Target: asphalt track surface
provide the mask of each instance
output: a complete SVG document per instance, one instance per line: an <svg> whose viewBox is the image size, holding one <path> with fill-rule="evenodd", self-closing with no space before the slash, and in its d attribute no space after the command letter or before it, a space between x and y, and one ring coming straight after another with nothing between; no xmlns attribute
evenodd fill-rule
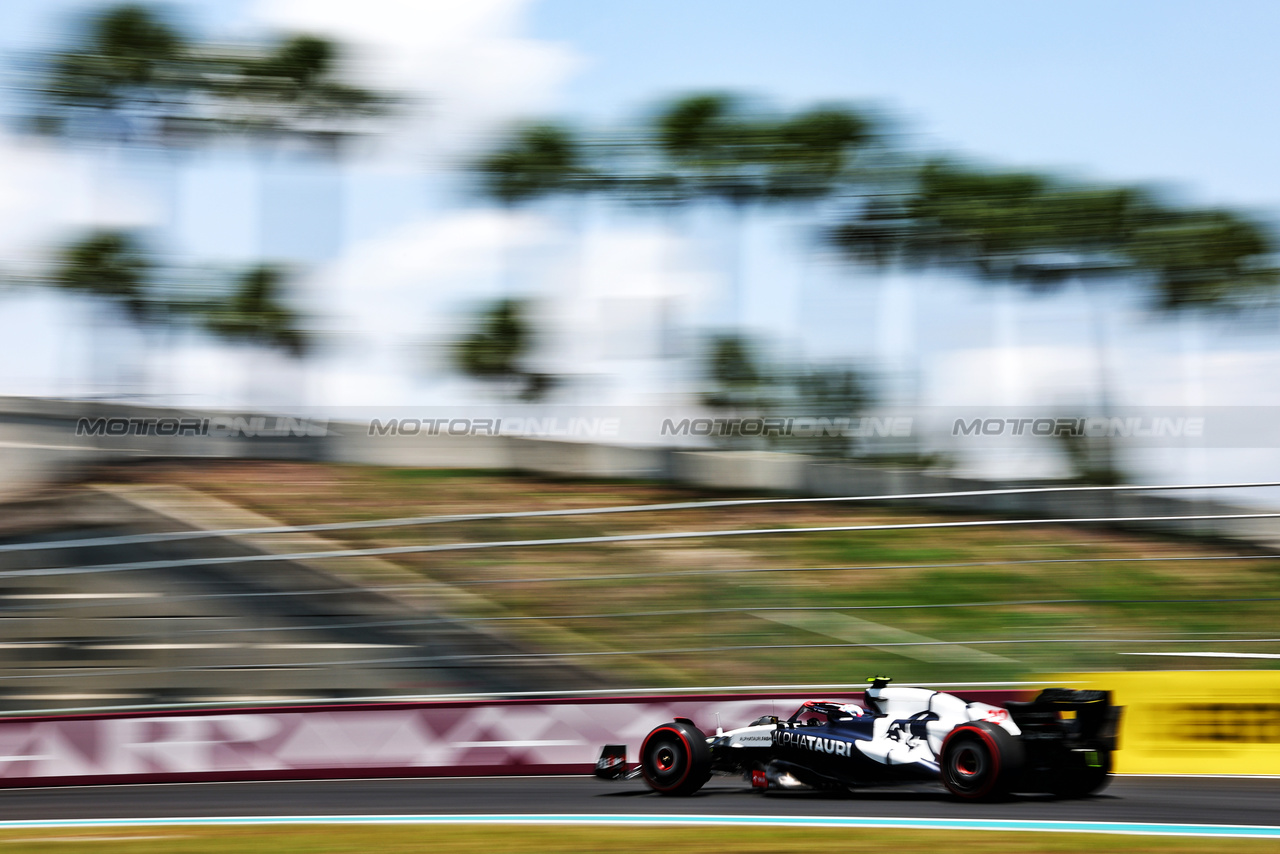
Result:
<svg viewBox="0 0 1280 854"><path fill-rule="evenodd" d="M380 816L556 814L654 816L714 815L737 816L844 816L1110 822L1138 822L1280 826L1280 779L1131 777L1115 779L1104 792L1086 799L1060 800L1046 796L1019 796L1000 803L976 804L959 802L932 788L867 790L843 797L811 792L756 793L737 780L716 778L694 797L676 798L655 795L641 781L605 782L588 777L402 779L183 784L155 784L0 790L0 821L78 819L191 818L376 815Z"/></svg>

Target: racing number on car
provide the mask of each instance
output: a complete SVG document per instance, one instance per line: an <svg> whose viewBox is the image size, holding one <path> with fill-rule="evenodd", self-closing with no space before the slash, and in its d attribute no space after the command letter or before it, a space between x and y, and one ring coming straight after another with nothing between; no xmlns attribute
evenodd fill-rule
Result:
<svg viewBox="0 0 1280 854"><path fill-rule="evenodd" d="M1009 718L1009 712L1005 709L1001 708L997 708L986 711L985 719L993 723L1000 724L1006 722Z"/></svg>

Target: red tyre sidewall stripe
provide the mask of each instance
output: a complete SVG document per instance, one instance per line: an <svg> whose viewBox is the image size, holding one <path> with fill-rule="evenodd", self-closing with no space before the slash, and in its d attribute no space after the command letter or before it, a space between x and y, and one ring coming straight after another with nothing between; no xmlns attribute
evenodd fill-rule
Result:
<svg viewBox="0 0 1280 854"><path fill-rule="evenodd" d="M994 740L986 730L980 727L961 725L950 732L943 744L942 755L946 755L947 746L954 737L963 733L972 733L978 735L987 746L991 761L993 766L993 770L986 785L977 792L963 794L952 792L960 797L976 799L989 794L999 779L1001 767L1001 758L1000 751Z"/></svg>
<svg viewBox="0 0 1280 854"><path fill-rule="evenodd" d="M664 792L676 789L687 779L693 764L693 752L692 747L685 735L679 730L672 727L664 726L656 729L647 736L641 748L642 770L649 785L656 790ZM669 786L660 786L654 780L650 779L647 771L644 767L644 759L647 755L647 749L652 737L663 732L670 732L676 734L686 748L685 767L684 772L678 780Z"/></svg>

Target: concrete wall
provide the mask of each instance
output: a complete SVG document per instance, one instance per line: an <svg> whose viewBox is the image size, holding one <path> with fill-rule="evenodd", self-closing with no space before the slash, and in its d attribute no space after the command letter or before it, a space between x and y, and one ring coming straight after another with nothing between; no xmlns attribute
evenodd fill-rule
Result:
<svg viewBox="0 0 1280 854"><path fill-rule="evenodd" d="M409 436L369 435L368 423L308 425L266 417L257 422L242 416L238 424L250 429L213 429L206 435L75 435L79 419L212 419L226 427L233 415L109 404L11 398L0 400L0 498L17 496L51 481L74 477L93 464L133 459L160 458L309 460L385 466L517 470L562 477L660 480L737 494L775 493L826 496L867 496L968 491L998 488L1006 484L936 475L909 469L757 451L715 451L668 447L632 447L586 442L498 436ZM1198 515L1256 512L1213 501L1154 494L1059 494L922 498L912 504L946 512L1038 518L1063 518ZM1228 539L1269 547L1280 547L1280 520L1123 523L1117 527ZM309 430L313 435L271 435Z"/></svg>

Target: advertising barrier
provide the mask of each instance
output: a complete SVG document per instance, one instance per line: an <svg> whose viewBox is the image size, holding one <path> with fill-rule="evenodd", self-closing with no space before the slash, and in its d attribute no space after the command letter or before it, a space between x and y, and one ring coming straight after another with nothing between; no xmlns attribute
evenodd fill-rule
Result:
<svg viewBox="0 0 1280 854"><path fill-rule="evenodd" d="M688 717L706 732L743 725L764 714L786 715L815 694L777 693L520 700L411 702L46 716L0 719L0 787L122 782L294 779L338 777L513 775L590 772L603 744L628 744L632 762L639 744L653 726L677 717ZM1058 675L1052 681L1073 687L1107 689L1124 709L1115 769L1118 774L1280 774L1280 671L1209 671L1205 672L1120 672ZM964 698L997 704L1013 699L1029 699L1033 692L961 691ZM824 699L860 702L861 692L823 694Z"/></svg>
<svg viewBox="0 0 1280 854"><path fill-rule="evenodd" d="M632 761L642 739L654 726L677 717L688 717L710 734L721 720L726 729L743 725L764 714L789 715L809 695L705 695L526 701L380 703L334 706L50 716L0 720L0 787L98 783L402 776L507 775L590 772L603 744L629 744ZM964 692L964 697L996 704L1025 695L1011 691ZM823 699L860 702L862 693L836 693Z"/></svg>
<svg viewBox="0 0 1280 854"><path fill-rule="evenodd" d="M1115 772L1137 774L1280 775L1280 671L1220 671L1109 672L1053 676L1072 687L1112 690L1113 702L1124 707L1120 735L1120 749L1115 756Z"/></svg>

